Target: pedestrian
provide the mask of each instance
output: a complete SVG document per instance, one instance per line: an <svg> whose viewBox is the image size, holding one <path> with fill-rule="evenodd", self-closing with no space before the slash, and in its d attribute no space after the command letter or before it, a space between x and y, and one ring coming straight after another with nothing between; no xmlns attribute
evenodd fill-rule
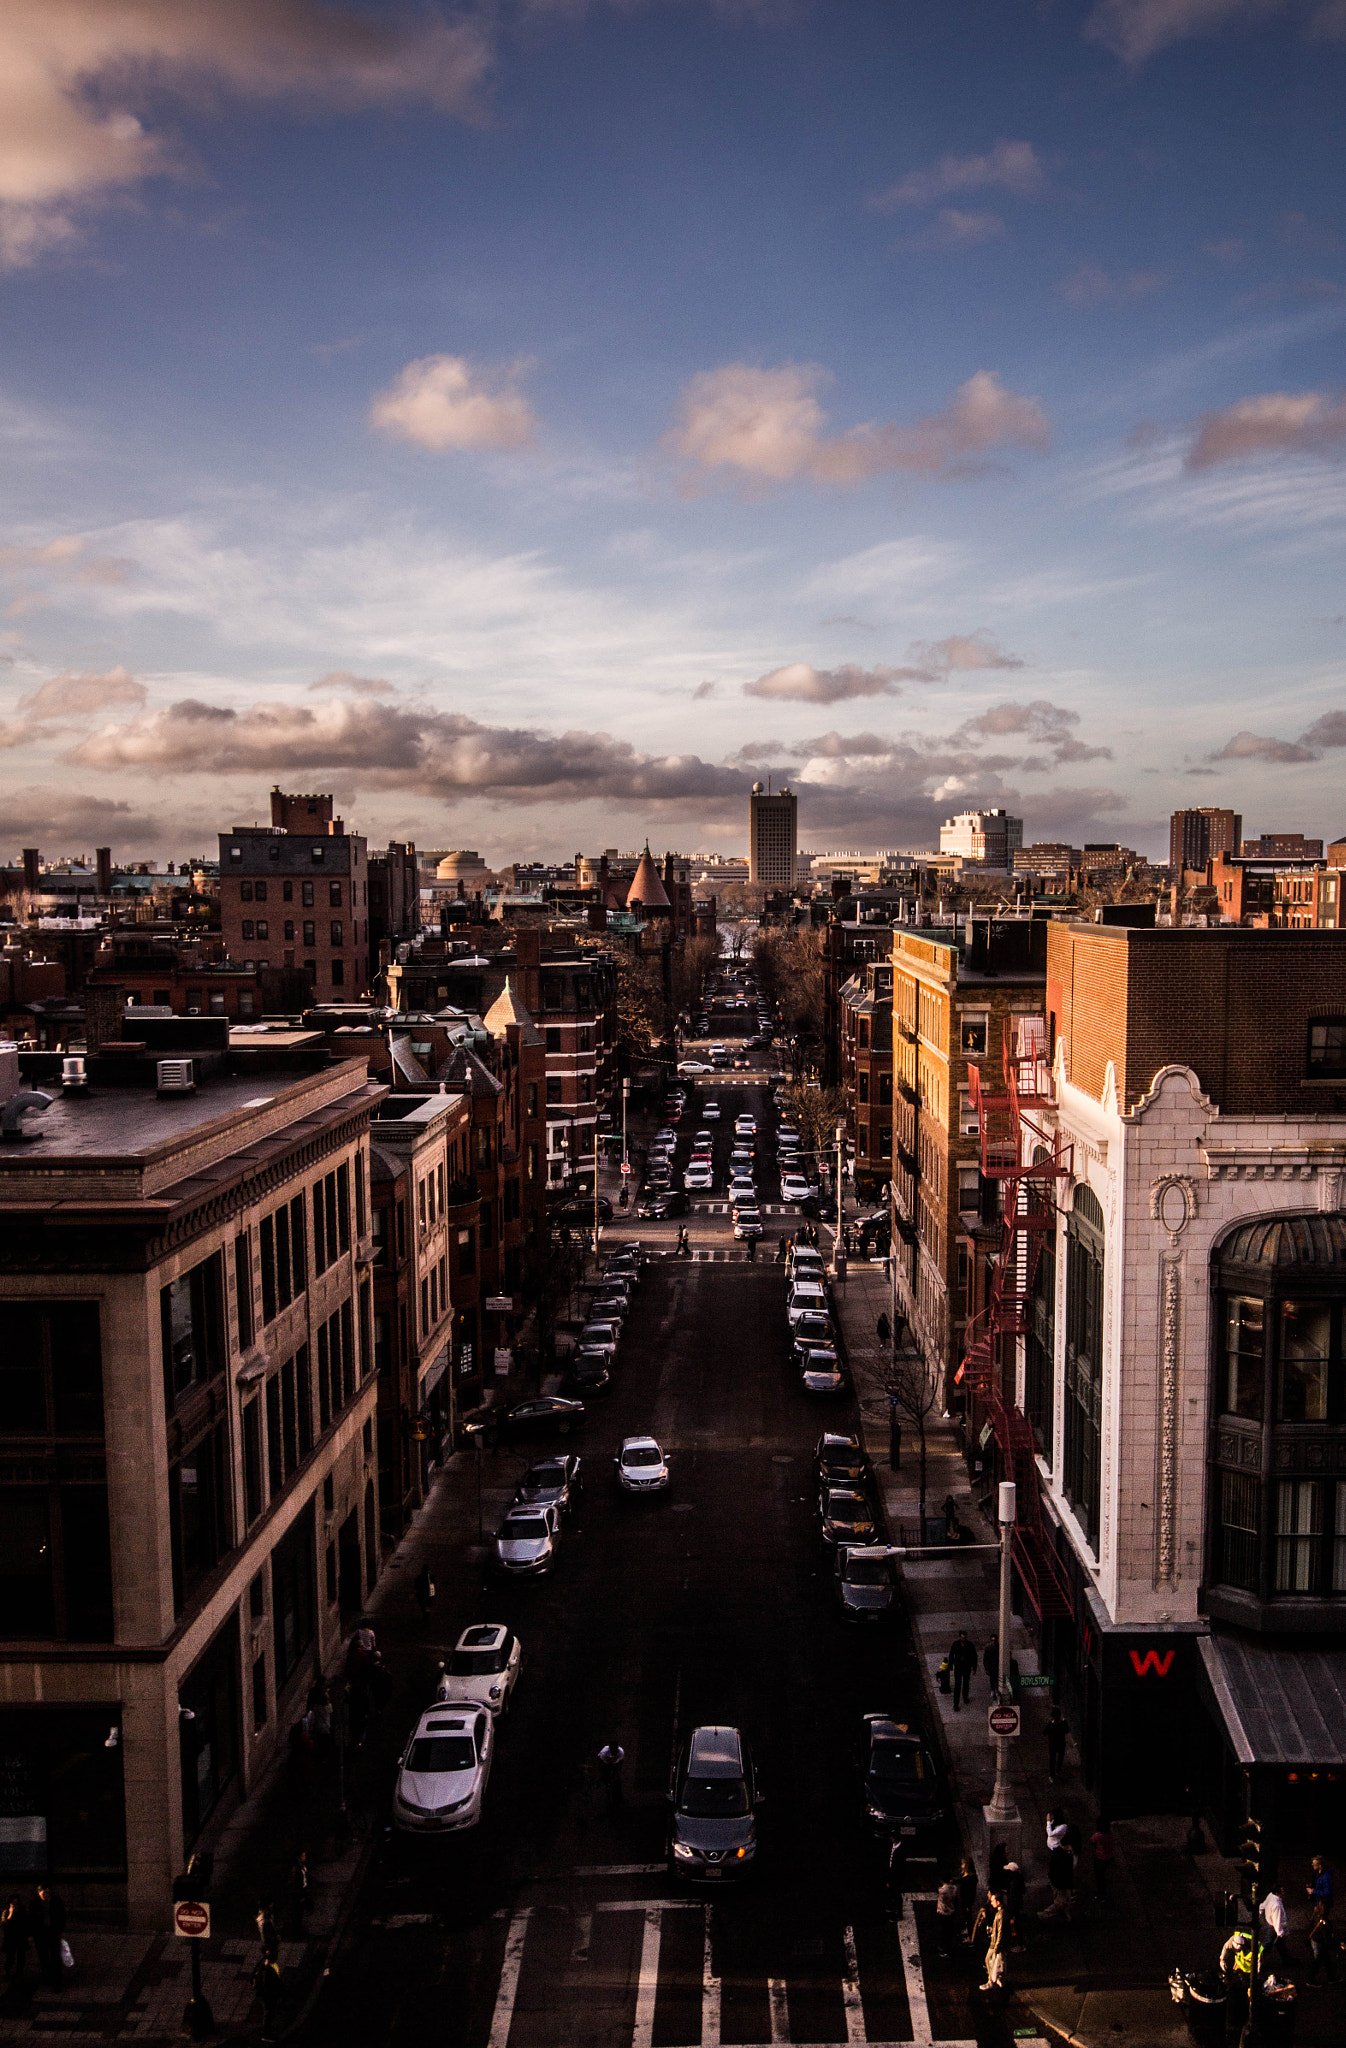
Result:
<svg viewBox="0 0 1346 2048"><path fill-rule="evenodd" d="M905 1872L908 1849L906 1842L896 1836L890 1841L886 1873L886 1906L889 1919L898 1920L904 1918L905 1904Z"/></svg>
<svg viewBox="0 0 1346 2048"><path fill-rule="evenodd" d="M982 1653L982 1664L988 1678L991 1694L996 1695L998 1691L999 1659L999 1646L998 1637L993 1636L984 1647Z"/></svg>
<svg viewBox="0 0 1346 2048"><path fill-rule="evenodd" d="M975 1869L970 1859L964 1857L961 1861L960 1873L957 1882L961 1934L964 1942L970 1942L977 1909L978 1883Z"/></svg>
<svg viewBox="0 0 1346 2048"><path fill-rule="evenodd" d="M1068 1725L1059 1707L1053 1705L1046 1729L1046 1739L1049 1781L1055 1782L1064 1769L1066 1742L1069 1731Z"/></svg>
<svg viewBox="0 0 1346 2048"><path fill-rule="evenodd" d="M987 1943L983 1967L983 1981L978 1988L983 1993L999 1991L1003 1985L1005 1966L1005 1917L1002 1897L993 1890L989 1889L986 1904L978 1918L977 1926L985 1930Z"/></svg>
<svg viewBox="0 0 1346 2048"><path fill-rule="evenodd" d="M969 1697L970 1681L977 1669L978 1659L976 1648L965 1630L960 1630L949 1652L949 1661L953 1684L953 1705L955 1713Z"/></svg>
<svg viewBox="0 0 1346 2048"><path fill-rule="evenodd" d="M783 1263L786 1255L786 1240L783 1234L779 1234L777 1244L776 1263Z"/></svg>
<svg viewBox="0 0 1346 2048"><path fill-rule="evenodd" d="M263 2007L262 2039L270 2041L277 2038L281 1985L278 1960L265 1955L257 1965L253 1977L253 1984Z"/></svg>
<svg viewBox="0 0 1346 2048"><path fill-rule="evenodd" d="M988 1872L988 1892L993 1891L1003 1897L1004 1873L1008 1857L1007 1843L998 1840L993 1845L990 1853Z"/></svg>
<svg viewBox="0 0 1346 2048"><path fill-rule="evenodd" d="M1316 1982L1320 1967L1324 1970L1329 1982L1335 1981L1335 1958L1338 1946L1332 1921L1335 1891L1333 1870L1320 1855L1312 1858L1312 1881L1306 1888L1309 1897L1311 1915L1309 1933L1311 1965L1306 1981Z"/></svg>
<svg viewBox="0 0 1346 2048"><path fill-rule="evenodd" d="M274 1902L268 1897L262 1900L255 1915L255 1921L261 1943L263 1961L279 1962L279 1938L275 1923Z"/></svg>
<svg viewBox="0 0 1346 2048"><path fill-rule="evenodd" d="M1040 1919L1062 1917L1072 1922L1075 1902L1075 1858L1069 1844L1069 1828L1059 1814L1049 1812L1047 1830L1048 1851L1047 1878L1052 1894L1051 1903L1038 1914Z"/></svg>
<svg viewBox="0 0 1346 2048"><path fill-rule="evenodd" d="M27 1912L19 1895L12 1892L0 1916L0 1939L2 1939L7 1983L12 1984L22 1976L25 1967L29 1936Z"/></svg>
<svg viewBox="0 0 1346 2048"><path fill-rule="evenodd" d="M413 1593L420 1610L422 1621L427 1620L435 1598L436 1588L427 1563L423 1563L413 1581Z"/></svg>
<svg viewBox="0 0 1346 2048"><path fill-rule="evenodd" d="M891 1325L886 1311L881 1311L876 1324L876 1335L880 1346L885 1349L889 1346L891 1338Z"/></svg>
<svg viewBox="0 0 1346 2048"><path fill-rule="evenodd" d="M1109 1820L1100 1814L1095 1830L1089 1838L1092 1855L1095 1894L1101 1902L1108 1897L1115 1851Z"/></svg>
<svg viewBox="0 0 1346 2048"><path fill-rule="evenodd" d="M291 1870L291 1886L293 1939L303 1940L305 1932L305 1917L310 1904L309 1893L310 1877L306 1847L301 1845L297 1852Z"/></svg>
<svg viewBox="0 0 1346 2048"><path fill-rule="evenodd" d="M939 1887L936 1899L936 1937L938 1952L943 1959L949 1960L952 1955L958 1932L960 1908L958 1886L954 1880L945 1880Z"/></svg>
<svg viewBox="0 0 1346 2048"><path fill-rule="evenodd" d="M332 1748L333 1708L330 1691L326 1678L320 1673L311 1686L307 1698L307 1708L311 1718L311 1731L316 1754L321 1758L328 1756Z"/></svg>
<svg viewBox="0 0 1346 2048"><path fill-rule="evenodd" d="M1004 1868L1004 1883L1002 1893L1008 1929L1011 1952L1023 1953L1022 1924L1026 1885L1022 1868L1016 1860L1011 1859L1006 1861Z"/></svg>
<svg viewBox="0 0 1346 2048"><path fill-rule="evenodd" d="M951 1541L955 1540L955 1531L958 1526L958 1511L956 1502L950 1492L946 1497L941 1509L945 1522L946 1540Z"/></svg>
<svg viewBox="0 0 1346 2048"><path fill-rule="evenodd" d="M39 1884L28 1917L41 1974L51 1988L60 1989L63 1981L62 1946L66 1923L66 1909L60 1896L45 1881Z"/></svg>
<svg viewBox="0 0 1346 2048"><path fill-rule="evenodd" d="M623 1793L621 1769L625 1759L625 1751L613 1735L598 1752L598 1763L609 1810L615 1813L623 1806Z"/></svg>
<svg viewBox="0 0 1346 2048"><path fill-rule="evenodd" d="M1268 1970L1274 1965L1285 1966L1289 1960L1287 1943L1288 1917L1279 1883L1274 1880L1261 1903L1260 1916L1264 1925L1264 1954Z"/></svg>

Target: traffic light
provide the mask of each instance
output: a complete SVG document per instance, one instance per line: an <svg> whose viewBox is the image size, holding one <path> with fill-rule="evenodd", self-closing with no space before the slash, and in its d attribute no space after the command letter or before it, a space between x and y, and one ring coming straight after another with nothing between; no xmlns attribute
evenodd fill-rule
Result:
<svg viewBox="0 0 1346 2048"><path fill-rule="evenodd" d="M1259 1822L1250 1818L1243 1823L1240 1850L1240 1859L1245 1885L1250 1892L1254 1892L1260 1887L1262 1856L1262 1828Z"/></svg>

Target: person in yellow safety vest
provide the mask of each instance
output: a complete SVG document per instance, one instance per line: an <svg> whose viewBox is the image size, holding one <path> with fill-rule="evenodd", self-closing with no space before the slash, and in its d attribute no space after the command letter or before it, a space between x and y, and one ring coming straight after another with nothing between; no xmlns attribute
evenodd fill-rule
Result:
<svg viewBox="0 0 1346 2048"><path fill-rule="evenodd" d="M1226 1979L1237 1973L1246 1976L1251 1982L1253 1950L1252 1934L1246 1931L1238 1931L1231 1935L1221 1949L1219 1960L1220 1969Z"/></svg>

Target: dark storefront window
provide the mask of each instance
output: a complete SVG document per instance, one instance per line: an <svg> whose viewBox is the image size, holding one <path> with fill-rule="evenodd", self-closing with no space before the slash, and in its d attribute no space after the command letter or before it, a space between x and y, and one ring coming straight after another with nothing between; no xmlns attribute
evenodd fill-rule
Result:
<svg viewBox="0 0 1346 2048"><path fill-rule="evenodd" d="M0 1710L0 1883L49 1872L60 1877L125 1878L126 1864L120 1709L115 1706L96 1708L30 1707Z"/></svg>
<svg viewBox="0 0 1346 2048"><path fill-rule="evenodd" d="M169 1469L169 1498L175 1609L180 1614L196 1589L232 1545L229 1508L227 1429L223 1423L205 1432Z"/></svg>
<svg viewBox="0 0 1346 2048"><path fill-rule="evenodd" d="M1076 1188L1067 1230L1066 1352L1064 1382L1064 1490L1092 1547L1097 1545L1100 1507L1102 1355L1104 1265L1103 1212L1095 1194L1083 1184Z"/></svg>
<svg viewBox="0 0 1346 2048"><path fill-rule="evenodd" d="M237 1616L232 1609L213 1640L179 1688L184 1850L189 1851L237 1772L239 1759L239 1645Z"/></svg>
<svg viewBox="0 0 1346 2048"><path fill-rule="evenodd" d="M0 1349L0 1442L16 1457L18 1483L0 1487L0 1638L50 1638L80 1642L109 1641L113 1633L110 1542L102 1435L104 1426L99 1311L96 1302L5 1302L5 1337Z"/></svg>
<svg viewBox="0 0 1346 2048"><path fill-rule="evenodd" d="M272 1600L274 1627L275 1684L278 1695L288 1683L312 1641L314 1629L314 1510L310 1501L272 1553Z"/></svg>

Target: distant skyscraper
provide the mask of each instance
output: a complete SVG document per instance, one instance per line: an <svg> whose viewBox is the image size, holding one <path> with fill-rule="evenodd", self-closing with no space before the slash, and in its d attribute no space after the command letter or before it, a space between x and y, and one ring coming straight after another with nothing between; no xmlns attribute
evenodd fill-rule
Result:
<svg viewBox="0 0 1346 2048"><path fill-rule="evenodd" d="M1023 820L1007 815L1003 808L968 811L944 821L940 830L940 852L953 854L968 862L981 864L993 869L1006 870L1012 866L1014 854L1023 846Z"/></svg>
<svg viewBox="0 0 1346 2048"><path fill-rule="evenodd" d="M1229 809L1200 807L1176 810L1171 816L1169 866L1176 874L1184 869L1200 869L1221 853L1238 855L1242 837L1242 816Z"/></svg>
<svg viewBox="0 0 1346 2048"><path fill-rule="evenodd" d="M796 883L797 861L797 796L786 788L776 795L766 792L760 783L754 783L750 798L749 881L769 887L793 890Z"/></svg>

